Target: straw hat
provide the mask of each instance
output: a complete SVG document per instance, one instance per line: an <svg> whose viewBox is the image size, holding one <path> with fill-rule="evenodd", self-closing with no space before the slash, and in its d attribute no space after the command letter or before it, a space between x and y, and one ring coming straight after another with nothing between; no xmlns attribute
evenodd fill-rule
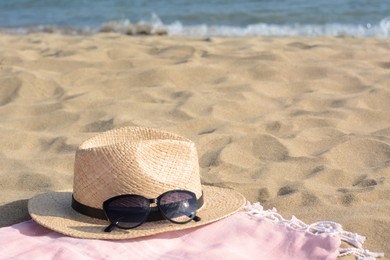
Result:
<svg viewBox="0 0 390 260"><path fill-rule="evenodd" d="M196 149L193 142L181 136L151 128L129 127L116 129L102 133L82 143L77 150L75 158L73 191L53 192L38 195L29 200L28 207L31 218L43 226L63 234L75 237L99 239L125 239L146 236L169 231L186 229L201 226L219 220L240 210L245 205L245 198L233 190L204 185L200 183L199 167ZM147 222L136 228L127 230L115 229L109 233L102 231L109 224L107 220L91 217L90 211L86 212L75 206L81 205L85 208L94 211L102 212L103 201L115 196L123 194L136 194L151 198L155 198L168 190L180 189L189 190L195 193L198 199L203 195L203 206L197 211L197 215L202 219L198 222L193 221L186 224L174 224L167 220Z"/></svg>

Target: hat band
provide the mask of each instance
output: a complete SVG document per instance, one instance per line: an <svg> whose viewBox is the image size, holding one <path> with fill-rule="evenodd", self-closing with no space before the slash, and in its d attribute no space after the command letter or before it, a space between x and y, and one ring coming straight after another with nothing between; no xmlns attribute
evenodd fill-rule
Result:
<svg viewBox="0 0 390 260"><path fill-rule="evenodd" d="M79 202L75 199L73 195L72 196L72 203L71 205L74 210L84 215L94 218L100 219L107 220L107 218L105 214L103 209L96 208L88 206ZM157 207L151 207L151 211L148 217L147 221L156 221L163 220L165 219ZM202 207L204 203L203 195L203 191L202 194L197 201L197 207L198 209Z"/></svg>

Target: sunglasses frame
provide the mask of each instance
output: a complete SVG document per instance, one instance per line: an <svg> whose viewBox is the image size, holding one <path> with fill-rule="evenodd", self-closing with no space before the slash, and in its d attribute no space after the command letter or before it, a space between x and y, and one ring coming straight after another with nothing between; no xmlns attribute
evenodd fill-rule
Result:
<svg viewBox="0 0 390 260"><path fill-rule="evenodd" d="M141 195L133 194L126 194L120 195L110 198L103 202L103 210L105 215L107 219L111 224L103 230L106 232L110 232L116 227L122 229L132 229L138 227L149 220L150 221L159 220L163 220L165 219L173 223L178 224L185 224L191 221L195 221L197 222L201 220L200 217L196 216L196 211L190 215L188 220L181 222L175 221L166 216L161 207L160 202L161 198L170 193L177 192L185 193L189 195L197 201L196 194L190 191L186 190L172 190L165 192L160 195L156 198L152 199L147 198ZM130 227L122 227L117 224L119 219L114 220L109 217L109 204L114 201L121 198L128 197L131 196L136 196L144 199L149 202L149 206L145 215L144 219L138 224L134 226ZM154 218L150 220L148 219L151 213L154 213ZM151 204L156 204L158 207L151 207Z"/></svg>

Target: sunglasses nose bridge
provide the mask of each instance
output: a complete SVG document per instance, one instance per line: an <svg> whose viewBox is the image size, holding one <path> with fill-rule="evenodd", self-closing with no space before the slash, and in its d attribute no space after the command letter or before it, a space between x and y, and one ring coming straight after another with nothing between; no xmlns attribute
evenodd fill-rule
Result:
<svg viewBox="0 0 390 260"><path fill-rule="evenodd" d="M151 203L156 204L157 204L158 200L159 199L155 198L153 199L149 199L149 203L153 204Z"/></svg>

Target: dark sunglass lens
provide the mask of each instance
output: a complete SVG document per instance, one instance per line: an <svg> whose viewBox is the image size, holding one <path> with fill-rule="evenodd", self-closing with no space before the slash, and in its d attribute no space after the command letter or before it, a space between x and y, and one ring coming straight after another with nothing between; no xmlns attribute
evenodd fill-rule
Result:
<svg viewBox="0 0 390 260"><path fill-rule="evenodd" d="M106 210L108 217L112 223L121 228L127 229L135 227L139 225L144 222L150 210L149 203L148 199L141 196L135 195L128 195L119 197L113 200L107 205Z"/></svg>
<svg viewBox="0 0 390 260"><path fill-rule="evenodd" d="M166 193L160 197L159 203L159 207L165 217L174 222L179 223L185 223L193 219L194 219L196 213L197 207L197 200L195 194L191 192L185 191L173 191Z"/></svg>

